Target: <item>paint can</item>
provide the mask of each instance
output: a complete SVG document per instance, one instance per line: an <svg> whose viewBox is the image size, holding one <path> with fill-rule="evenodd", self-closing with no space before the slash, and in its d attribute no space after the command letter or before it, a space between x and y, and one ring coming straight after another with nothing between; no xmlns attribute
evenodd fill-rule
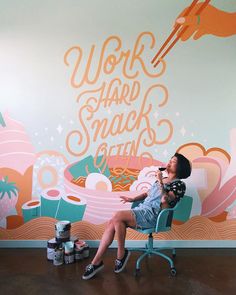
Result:
<svg viewBox="0 0 236 295"><path fill-rule="evenodd" d="M89 256L89 247L87 243L85 243L83 251L83 258L88 258Z"/></svg>
<svg viewBox="0 0 236 295"><path fill-rule="evenodd" d="M76 261L81 260L84 258L83 254L85 243L84 241L80 240L76 242L75 245L75 259Z"/></svg>
<svg viewBox="0 0 236 295"><path fill-rule="evenodd" d="M64 256L64 260L65 264L69 264L74 263L75 259L75 257L74 252L70 253L65 253Z"/></svg>
<svg viewBox="0 0 236 295"><path fill-rule="evenodd" d="M54 251L54 255L53 264L56 266L62 265L64 262L64 253L63 248L56 248Z"/></svg>
<svg viewBox="0 0 236 295"><path fill-rule="evenodd" d="M75 242L75 248L78 249L84 248L85 244L85 241L81 240L79 240Z"/></svg>
<svg viewBox="0 0 236 295"><path fill-rule="evenodd" d="M64 253L64 260L66 264L68 264L73 263L75 258L74 255L74 243L73 241L69 241L64 243L63 242L64 251L65 255Z"/></svg>
<svg viewBox="0 0 236 295"><path fill-rule="evenodd" d="M89 247L87 243L84 242L86 241L80 240L79 241L75 243L75 260L81 260L85 258L89 257Z"/></svg>
<svg viewBox="0 0 236 295"><path fill-rule="evenodd" d="M75 248L75 253L74 257L75 255L75 260L78 261L83 259L84 258L83 255L83 249L81 249Z"/></svg>
<svg viewBox="0 0 236 295"><path fill-rule="evenodd" d="M75 246L75 242L76 244L79 240L77 237L73 236L70 237L70 242L71 240L74 244Z"/></svg>
<svg viewBox="0 0 236 295"><path fill-rule="evenodd" d="M60 221L55 224L56 236L56 241L60 243L63 242L69 241L70 239L70 231L71 225L70 221L63 220L65 221Z"/></svg>
<svg viewBox="0 0 236 295"><path fill-rule="evenodd" d="M55 238L48 240L47 245L47 259L53 261L54 259L54 253L56 248L59 248L60 244L57 242Z"/></svg>

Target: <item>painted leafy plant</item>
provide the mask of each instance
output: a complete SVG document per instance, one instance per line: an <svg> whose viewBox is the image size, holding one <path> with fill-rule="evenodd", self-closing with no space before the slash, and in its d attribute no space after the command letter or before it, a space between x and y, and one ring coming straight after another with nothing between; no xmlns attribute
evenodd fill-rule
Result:
<svg viewBox="0 0 236 295"><path fill-rule="evenodd" d="M14 182L8 182L8 178L7 176L2 180L0 180L0 200L2 199L5 194L7 194L9 198L10 200L12 196L13 195L17 196L18 190L18 188L16 187Z"/></svg>

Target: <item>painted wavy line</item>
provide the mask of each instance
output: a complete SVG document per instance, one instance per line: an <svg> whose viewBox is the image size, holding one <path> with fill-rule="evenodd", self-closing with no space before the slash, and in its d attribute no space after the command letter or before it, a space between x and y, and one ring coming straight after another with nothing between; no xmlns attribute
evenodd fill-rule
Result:
<svg viewBox="0 0 236 295"><path fill-rule="evenodd" d="M104 231L106 224L106 223L98 225L95 225L85 221L80 221L82 222L77 222L72 225L72 227L71 232L73 236L77 236L79 239L86 240L100 240Z"/></svg>
<svg viewBox="0 0 236 295"><path fill-rule="evenodd" d="M187 240L228 240L226 239L232 240L236 240L236 220L229 220L222 222L214 222L205 217L199 216L195 216L185 223L181 225L173 225L172 230L165 233L161 233L158 235L159 239L182 240L180 239Z"/></svg>
<svg viewBox="0 0 236 295"><path fill-rule="evenodd" d="M32 220L15 229L8 230L1 228L0 229L0 240L7 239L25 240L29 239L42 240L49 239L55 236L55 230L54 230L56 219L48 217L41 217Z"/></svg>
<svg viewBox="0 0 236 295"><path fill-rule="evenodd" d="M195 216L185 223L181 225L173 225L171 231L163 233L155 234L154 237L163 240L236 240L236 219L232 220L227 220L223 222L214 222L203 216ZM0 240L6 240L10 239L23 240L31 239L42 240L49 239L55 236L54 226L57 220L49 217L41 217L30 221L18 228L10 230L0 228ZM103 234L106 224L95 225L85 221L80 221L72 224L71 235L87 240L99 240ZM128 229L127 234L127 239L141 240L146 239L146 235L140 233L132 229Z"/></svg>

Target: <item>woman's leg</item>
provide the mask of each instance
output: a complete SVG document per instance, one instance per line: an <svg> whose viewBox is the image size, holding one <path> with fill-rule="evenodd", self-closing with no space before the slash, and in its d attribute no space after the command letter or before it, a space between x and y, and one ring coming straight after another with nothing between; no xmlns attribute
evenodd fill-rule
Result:
<svg viewBox="0 0 236 295"><path fill-rule="evenodd" d="M104 254L112 242L114 238L115 233L117 234L118 248L117 254L117 258L120 259L124 256L124 248L126 233L126 228L127 226L136 227L136 221L133 215L131 210L126 210L122 211L119 211L115 213L113 217L109 222L103 235L98 249L96 254L93 260L92 259L92 264L97 265L102 261L102 258Z"/></svg>
<svg viewBox="0 0 236 295"><path fill-rule="evenodd" d="M114 239L115 231L114 225L112 219L108 222L108 224L103 234L102 238L100 242L99 247L95 256L93 260L92 259L92 264L97 265L102 261L102 258L104 254L113 240Z"/></svg>
<svg viewBox="0 0 236 295"><path fill-rule="evenodd" d="M112 220L113 220L113 222L117 239L118 246L117 253L117 257L118 259L122 259L124 257L125 251L125 245L126 229L128 226L132 227L136 227L136 221L134 216L131 210L126 210L122 211L118 211L114 216Z"/></svg>

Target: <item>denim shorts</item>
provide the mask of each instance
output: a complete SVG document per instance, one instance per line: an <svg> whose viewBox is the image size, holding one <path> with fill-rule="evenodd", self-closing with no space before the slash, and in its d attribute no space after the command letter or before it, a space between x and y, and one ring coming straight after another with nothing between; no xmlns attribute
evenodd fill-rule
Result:
<svg viewBox="0 0 236 295"><path fill-rule="evenodd" d="M143 229L148 228L152 228L156 226L156 224L158 213L159 212L154 209L150 208L141 208L137 207L137 208L130 209L133 214L135 218L136 222L136 228Z"/></svg>

